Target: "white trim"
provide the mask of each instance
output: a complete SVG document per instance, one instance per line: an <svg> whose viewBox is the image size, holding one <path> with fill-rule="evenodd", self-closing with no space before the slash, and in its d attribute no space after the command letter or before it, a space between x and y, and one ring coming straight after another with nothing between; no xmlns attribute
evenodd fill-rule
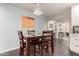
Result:
<svg viewBox="0 0 79 59"><path fill-rule="evenodd" d="M3 53L11 51L17 49L19 49L19 47L14 48L1 51L0 52L1 53Z"/></svg>
<svg viewBox="0 0 79 59"><path fill-rule="evenodd" d="M69 50L75 53L79 54L78 52L71 49Z"/></svg>

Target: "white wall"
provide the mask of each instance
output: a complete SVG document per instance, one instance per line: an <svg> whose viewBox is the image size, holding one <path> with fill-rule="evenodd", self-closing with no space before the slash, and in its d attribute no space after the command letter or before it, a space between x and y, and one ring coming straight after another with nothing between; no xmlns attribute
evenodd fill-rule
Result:
<svg viewBox="0 0 79 59"><path fill-rule="evenodd" d="M21 9L17 7L15 7L12 5L4 4L0 4L0 52L3 51L11 49L18 47L19 47L19 41L17 33L17 31L22 29L21 27L21 23L20 19L21 21L21 16L30 16L35 18L36 24L36 29L35 27L36 33L37 33L41 32L43 28L43 25L46 25L45 29L46 27L47 29L47 19L45 17L41 16L36 16L33 14L32 13L32 12L24 10L25 9Z"/></svg>
<svg viewBox="0 0 79 59"><path fill-rule="evenodd" d="M66 9L65 10L60 12L53 17L54 18L50 17L51 20L54 20L60 22L70 21L71 19L71 8L70 7Z"/></svg>
<svg viewBox="0 0 79 59"><path fill-rule="evenodd" d="M78 5L72 6L71 11L71 31L70 44L70 50L71 50L79 54L79 34L74 34L72 33L73 27L74 26L79 26L79 3Z"/></svg>

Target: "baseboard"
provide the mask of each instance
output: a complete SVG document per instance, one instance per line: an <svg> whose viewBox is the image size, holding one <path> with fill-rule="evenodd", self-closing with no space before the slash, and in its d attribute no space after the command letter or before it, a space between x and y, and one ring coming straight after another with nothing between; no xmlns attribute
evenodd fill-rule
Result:
<svg viewBox="0 0 79 59"><path fill-rule="evenodd" d="M0 51L0 54L3 53L15 50L15 49L19 49L19 47L15 47L17 48L14 48L6 50Z"/></svg>
<svg viewBox="0 0 79 59"><path fill-rule="evenodd" d="M70 49L69 50L69 51L74 53L78 55L79 55L79 53Z"/></svg>

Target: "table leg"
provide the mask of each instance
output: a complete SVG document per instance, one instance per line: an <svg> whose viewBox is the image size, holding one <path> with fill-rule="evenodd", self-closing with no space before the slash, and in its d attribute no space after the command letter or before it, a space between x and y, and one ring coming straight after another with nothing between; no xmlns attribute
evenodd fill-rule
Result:
<svg viewBox="0 0 79 59"><path fill-rule="evenodd" d="M30 56L30 41L31 40L27 39L27 56Z"/></svg>
<svg viewBox="0 0 79 59"><path fill-rule="evenodd" d="M54 52L54 46L53 41L53 37L51 35L51 45L52 55Z"/></svg>

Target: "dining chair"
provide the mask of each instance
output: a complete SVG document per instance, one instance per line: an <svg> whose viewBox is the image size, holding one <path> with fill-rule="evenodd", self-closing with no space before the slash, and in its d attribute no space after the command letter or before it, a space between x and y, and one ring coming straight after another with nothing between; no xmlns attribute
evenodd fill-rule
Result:
<svg viewBox="0 0 79 59"><path fill-rule="evenodd" d="M18 31L19 39L20 40L20 53L19 54L21 56L27 55L27 52L28 50L27 49L28 47L27 47L27 38L23 36L23 34L22 31ZM32 52L34 49L33 48L34 48L34 43L32 42L31 39L29 39L31 41L29 42L29 47L30 47L30 54L34 54L34 52ZM32 38L33 39L33 38Z"/></svg>
<svg viewBox="0 0 79 59"><path fill-rule="evenodd" d="M35 36L35 30L28 30L27 33L28 31L28 35Z"/></svg>
<svg viewBox="0 0 79 59"><path fill-rule="evenodd" d="M33 42L32 40L33 45L32 50L33 48L33 53L35 56L37 52L39 55L43 55L41 54L41 50L42 42L39 40L43 38L39 37L36 36L37 37L33 37L29 39L31 40L32 38ZM35 36L35 31L36 30L28 30L27 33L28 31L28 35Z"/></svg>
<svg viewBox="0 0 79 59"><path fill-rule="evenodd" d="M35 36L33 37L29 37L28 40L30 41L31 39L33 46L33 53L35 57L36 53L38 53L40 55L44 55L45 52L48 53L48 42L43 39L49 36ZM29 48L28 51L30 48L29 46ZM40 41L40 39L41 39L41 40ZM30 52L30 51L29 50L29 52Z"/></svg>
<svg viewBox="0 0 79 59"><path fill-rule="evenodd" d="M18 31L18 34L20 42L20 51L19 55L22 56L24 56L26 53L26 37L24 37L22 31Z"/></svg>
<svg viewBox="0 0 79 59"><path fill-rule="evenodd" d="M31 43L33 46L31 47L31 49L33 49L32 52L33 55L36 56L36 53L40 54L39 45L38 44L39 44L39 39L40 37L37 36L31 36L31 37L27 38L28 41L28 46L30 41L31 41ZM29 54L30 54L30 51L29 50L30 48L29 45L27 48L29 47L29 49L27 49L29 51ZM37 46L38 46L38 47Z"/></svg>
<svg viewBox="0 0 79 59"><path fill-rule="evenodd" d="M41 55L45 55L45 53L48 54L48 44L47 37L49 36L42 36L40 43L39 41L40 51Z"/></svg>
<svg viewBox="0 0 79 59"><path fill-rule="evenodd" d="M31 43L33 46L31 46L31 51L33 52L31 52L34 56L35 54L35 48L36 50L35 45L35 41L31 41L34 40L36 38L31 38L29 39ZM27 30L27 31L28 34L26 35L31 36L35 36L35 30ZM31 40L31 39L32 39L33 40Z"/></svg>
<svg viewBox="0 0 79 59"><path fill-rule="evenodd" d="M43 39L48 42L48 49L49 49L50 46L53 54L54 52L54 41L53 43L54 39L54 35L53 31L43 31L42 33L43 37L45 35L51 35L49 38L49 36ZM50 50L48 50L48 51L49 51Z"/></svg>

